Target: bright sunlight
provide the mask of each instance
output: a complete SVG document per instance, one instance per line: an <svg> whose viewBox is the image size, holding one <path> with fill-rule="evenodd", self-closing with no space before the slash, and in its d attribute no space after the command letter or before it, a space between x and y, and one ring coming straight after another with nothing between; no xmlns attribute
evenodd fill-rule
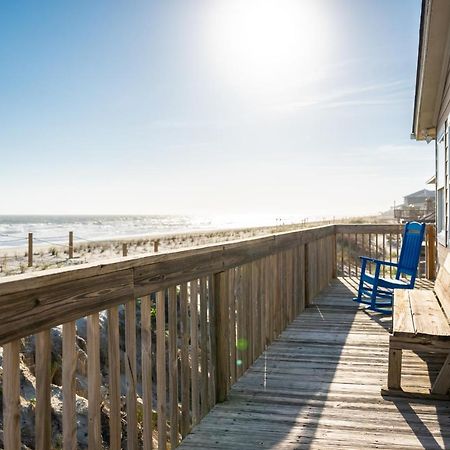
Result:
<svg viewBox="0 0 450 450"><path fill-rule="evenodd" d="M284 85L301 84L315 77L324 61L329 33L329 27L322 9L313 2L301 2L293 0L233 0L225 2L213 2L211 6L206 39L209 47L210 57L214 62L216 70L230 83L248 89L260 89L277 90Z"/></svg>

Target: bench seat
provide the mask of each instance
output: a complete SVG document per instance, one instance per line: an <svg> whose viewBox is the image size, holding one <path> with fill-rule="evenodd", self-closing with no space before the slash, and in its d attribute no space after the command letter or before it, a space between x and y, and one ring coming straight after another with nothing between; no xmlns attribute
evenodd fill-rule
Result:
<svg viewBox="0 0 450 450"><path fill-rule="evenodd" d="M444 264L440 269L435 283L433 291L416 289L410 290L395 290L393 302L393 317L392 330L389 341L388 389L382 389L382 393L393 394L403 394L414 397L423 395L417 392L404 392L401 387L402 350L410 350L417 353L425 352L430 353L441 353L447 355L446 359L431 389L431 396L448 398L450 384L450 255L448 255Z"/></svg>
<svg viewBox="0 0 450 450"><path fill-rule="evenodd" d="M407 337L411 338L420 336L425 337L429 336L439 340L450 340L450 326L447 319L442 310L439 302L434 292L430 290L415 290L400 290L395 292L392 335L395 337Z"/></svg>

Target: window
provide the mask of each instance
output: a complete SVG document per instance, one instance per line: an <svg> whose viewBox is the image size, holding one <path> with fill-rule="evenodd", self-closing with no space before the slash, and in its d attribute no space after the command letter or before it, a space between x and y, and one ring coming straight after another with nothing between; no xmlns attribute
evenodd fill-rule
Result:
<svg viewBox="0 0 450 450"><path fill-rule="evenodd" d="M444 192L444 188L442 188L437 191L437 212L436 225L438 236L439 234L442 238L442 233L446 232L445 231L445 209ZM445 243L441 240L440 241L441 243Z"/></svg>
<svg viewBox="0 0 450 450"><path fill-rule="evenodd" d="M438 242L442 245L447 246L447 233L448 219L447 215L448 181L448 172L447 168L448 162L448 140L446 134L448 130L446 122L444 127L439 131L436 146L436 187L437 191L436 206L436 223Z"/></svg>

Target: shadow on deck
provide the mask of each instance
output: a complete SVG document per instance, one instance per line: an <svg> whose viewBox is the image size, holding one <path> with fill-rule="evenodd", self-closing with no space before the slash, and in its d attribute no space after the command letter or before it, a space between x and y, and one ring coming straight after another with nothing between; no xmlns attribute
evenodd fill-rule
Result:
<svg viewBox="0 0 450 450"><path fill-rule="evenodd" d="M185 439L179 448L192 449L321 448L450 448L450 402L427 401L396 398L382 398L380 388L387 382L388 332L392 319L360 309L351 300L357 286L355 280L341 279L334 281L278 338L233 387L227 401L217 405ZM430 386L429 366L433 378L440 362L426 360L405 351L403 385L408 386Z"/></svg>

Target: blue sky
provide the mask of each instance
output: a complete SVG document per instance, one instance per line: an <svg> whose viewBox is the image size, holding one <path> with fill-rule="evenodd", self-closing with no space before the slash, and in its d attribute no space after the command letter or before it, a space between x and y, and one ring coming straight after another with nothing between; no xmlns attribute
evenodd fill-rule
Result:
<svg viewBox="0 0 450 450"><path fill-rule="evenodd" d="M171 0L167 1L1 2L0 16L0 213L122 214L181 213L221 214L258 213L321 216L365 214L384 210L410 192L423 188L425 180L434 172L433 146L410 141L420 10L420 0L258 0Z"/></svg>

